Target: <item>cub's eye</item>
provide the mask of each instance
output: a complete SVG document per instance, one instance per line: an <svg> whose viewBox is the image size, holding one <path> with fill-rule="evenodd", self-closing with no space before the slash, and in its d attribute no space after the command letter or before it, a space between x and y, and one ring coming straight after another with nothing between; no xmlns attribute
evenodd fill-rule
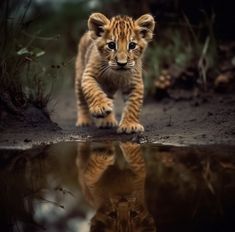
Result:
<svg viewBox="0 0 235 232"><path fill-rule="evenodd" d="M135 42L131 42L130 41L129 46L130 51L131 49L135 49L136 47L136 43Z"/></svg>
<svg viewBox="0 0 235 232"><path fill-rule="evenodd" d="M139 214L135 211L130 211L130 215L131 217L135 217Z"/></svg>
<svg viewBox="0 0 235 232"><path fill-rule="evenodd" d="M108 48L113 50L114 48L115 50L116 46L115 42L109 42L108 44Z"/></svg>
<svg viewBox="0 0 235 232"><path fill-rule="evenodd" d="M118 218L117 217L117 213L115 212L111 212L109 213L109 217L110 217L114 219Z"/></svg>

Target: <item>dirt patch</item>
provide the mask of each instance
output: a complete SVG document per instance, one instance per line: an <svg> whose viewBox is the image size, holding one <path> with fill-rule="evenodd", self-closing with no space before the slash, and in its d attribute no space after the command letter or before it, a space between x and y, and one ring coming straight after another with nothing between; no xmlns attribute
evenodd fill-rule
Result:
<svg viewBox="0 0 235 232"><path fill-rule="evenodd" d="M141 120L145 127L145 132L140 135L133 134L131 135L118 135L114 129L98 129L94 127L77 129L75 126L76 115L75 100L74 95L72 90L69 91L61 94L50 103L49 108L52 120L58 124L51 123L49 119L38 110L32 108L28 110L26 120L14 122L14 120L8 120L8 124L2 125L0 139L0 147L25 148L44 143L52 143L60 141L91 140L130 140L142 143L148 142L168 144L188 145L191 144L235 144L235 126L234 122L235 116L235 94L220 95L210 94L200 96L194 99L166 99L159 102L153 101L146 101L142 113ZM117 99L116 106L117 117L120 118L123 103L119 96Z"/></svg>
<svg viewBox="0 0 235 232"><path fill-rule="evenodd" d="M12 148L16 147L23 148L30 147L34 144L41 144L45 142L50 141L50 137L54 139L59 136L61 129L57 124L52 122L50 118L46 113L39 109L31 105L16 114L10 113L5 110L1 110L0 135L0 147Z"/></svg>

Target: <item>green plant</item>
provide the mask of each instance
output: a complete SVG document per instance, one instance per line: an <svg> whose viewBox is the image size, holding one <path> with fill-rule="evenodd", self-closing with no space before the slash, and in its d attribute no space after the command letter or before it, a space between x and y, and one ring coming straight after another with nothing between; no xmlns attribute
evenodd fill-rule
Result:
<svg viewBox="0 0 235 232"><path fill-rule="evenodd" d="M40 31L34 32L36 31L30 32L25 25L25 19L32 2L31 0L24 2L26 7L17 14L14 12L17 7L22 7L23 3L6 0L3 6L3 13L0 17L0 22L3 27L1 27L1 34L3 35L0 39L1 44L0 63L0 83L1 81L0 90L0 104L5 106L6 110L16 114L21 112L21 109L29 104L32 104L41 109L45 108L50 98L53 85L60 69L56 68L52 68L48 60L48 54L46 51L48 45L58 39L57 36L45 37L40 35ZM9 15L13 16L9 21Z"/></svg>
<svg viewBox="0 0 235 232"><path fill-rule="evenodd" d="M179 30L169 29L166 31L166 35L168 35L168 41L164 40L165 41L154 42L151 48L147 51L146 58L146 71L145 82L146 90L147 94L152 94L154 90L153 85L154 81L160 74L163 69L168 68L172 65L175 65L179 69L183 70L188 66L193 58L193 48L189 41L185 39L183 34Z"/></svg>
<svg viewBox="0 0 235 232"><path fill-rule="evenodd" d="M205 21L201 22L201 24L196 27L190 24L188 17L184 16L184 23L169 27L165 29L161 33L162 37L156 39L147 51L145 63L145 78L144 78L147 95L151 95L155 92L154 82L160 75L163 70L172 68L172 67L180 73L188 68L193 66L197 69L200 76L200 80L203 84L204 90L206 90L208 72L216 67L217 59L217 44L213 29L213 26L215 17L213 14L210 18L205 14Z"/></svg>

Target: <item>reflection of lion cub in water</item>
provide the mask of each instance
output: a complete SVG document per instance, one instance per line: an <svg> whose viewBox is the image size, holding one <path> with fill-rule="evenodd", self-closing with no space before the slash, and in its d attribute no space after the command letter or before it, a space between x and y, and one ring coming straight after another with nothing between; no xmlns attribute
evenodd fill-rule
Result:
<svg viewBox="0 0 235 232"><path fill-rule="evenodd" d="M85 195L88 201L97 211L93 218L91 220L91 231L155 231L155 226L153 218L149 213L146 207L144 194L145 172L145 166L143 158L141 155L140 147L138 144L126 143L122 143L120 146L125 160L128 164L128 168L124 167L121 168L115 160L115 156L114 147L110 145L100 148L93 149L88 155L89 145L80 145L77 163L79 170L79 180Z"/></svg>

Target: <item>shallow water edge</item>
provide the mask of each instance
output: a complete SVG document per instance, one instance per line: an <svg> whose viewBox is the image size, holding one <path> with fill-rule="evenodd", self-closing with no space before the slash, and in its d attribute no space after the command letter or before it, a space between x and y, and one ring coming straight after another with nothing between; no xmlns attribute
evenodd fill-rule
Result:
<svg viewBox="0 0 235 232"><path fill-rule="evenodd" d="M104 230L117 231L127 228L131 231L143 230L150 231L206 231L229 231L234 228L235 188L235 146L218 145L181 147L151 144L142 144L127 142L108 142L66 142L49 145L26 150L1 150L1 167L0 178L1 182L0 199L1 218L0 229L4 231L41 231L45 229L49 231L88 231L92 228L96 231Z"/></svg>

